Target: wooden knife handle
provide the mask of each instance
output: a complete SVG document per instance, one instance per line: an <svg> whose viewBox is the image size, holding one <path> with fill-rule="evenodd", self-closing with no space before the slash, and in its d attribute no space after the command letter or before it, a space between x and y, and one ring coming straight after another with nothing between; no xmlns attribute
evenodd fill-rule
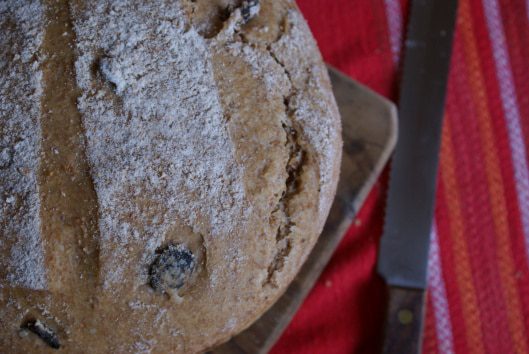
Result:
<svg viewBox="0 0 529 354"><path fill-rule="evenodd" d="M386 319L383 347L382 354L419 354L421 349L424 317L425 290L394 287L389 286L389 304Z"/></svg>

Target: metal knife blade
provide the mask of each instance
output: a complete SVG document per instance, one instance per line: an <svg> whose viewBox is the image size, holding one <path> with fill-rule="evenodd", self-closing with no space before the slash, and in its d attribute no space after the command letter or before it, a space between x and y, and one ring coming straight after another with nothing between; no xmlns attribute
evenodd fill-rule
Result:
<svg viewBox="0 0 529 354"><path fill-rule="evenodd" d="M392 162L384 231L381 241L378 263L378 271L390 287L384 353L402 352L410 353L419 351L422 325L424 293L427 283L427 267L437 175L442 123L457 6L457 0L414 0L411 5L411 17L405 44L404 68L399 109L399 139Z"/></svg>

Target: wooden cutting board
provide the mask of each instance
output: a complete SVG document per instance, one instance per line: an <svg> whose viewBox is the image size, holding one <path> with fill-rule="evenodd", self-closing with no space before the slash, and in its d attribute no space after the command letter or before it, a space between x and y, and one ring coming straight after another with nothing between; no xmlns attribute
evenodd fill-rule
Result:
<svg viewBox="0 0 529 354"><path fill-rule="evenodd" d="M212 350L211 354L266 354L278 339L314 285L367 196L388 160L395 146L397 138L397 117L396 108L392 103L334 69L329 68L333 89L342 117L344 146L340 180L336 197L323 232L309 257L294 280L284 294L262 317L249 328L226 343Z"/></svg>

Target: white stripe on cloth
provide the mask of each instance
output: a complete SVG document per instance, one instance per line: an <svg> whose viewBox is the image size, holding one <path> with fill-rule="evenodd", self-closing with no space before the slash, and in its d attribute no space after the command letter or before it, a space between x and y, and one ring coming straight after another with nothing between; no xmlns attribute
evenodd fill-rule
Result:
<svg viewBox="0 0 529 354"><path fill-rule="evenodd" d="M449 308L443 276L440 258L440 250L439 246L436 225L432 227L428 267L428 277L429 289L431 296L434 313L438 343L439 345L439 352L445 354L449 354L454 352L453 343L453 339Z"/></svg>
<svg viewBox="0 0 529 354"><path fill-rule="evenodd" d="M384 0L385 4L386 14L388 26L390 43L391 47L393 63L397 66L399 63L402 45L403 31L403 21L402 10L400 0Z"/></svg>
<svg viewBox="0 0 529 354"><path fill-rule="evenodd" d="M521 120L517 98L506 40L497 0L483 0L483 5L490 39L492 46L497 78L500 88L500 94L509 137L512 162L514 167L514 175L520 212L525 239L526 251L529 256L529 172L526 149L521 126Z"/></svg>

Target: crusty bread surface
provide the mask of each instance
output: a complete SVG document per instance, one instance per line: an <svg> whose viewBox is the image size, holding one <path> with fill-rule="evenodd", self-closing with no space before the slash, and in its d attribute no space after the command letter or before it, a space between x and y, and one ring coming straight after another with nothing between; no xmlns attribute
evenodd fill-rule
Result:
<svg viewBox="0 0 529 354"><path fill-rule="evenodd" d="M323 61L308 28L293 0L93 0L9 0L0 2L0 238L0 353L196 353L220 344L250 325L283 293L310 252L322 230L336 190L341 156L341 131L339 115Z"/></svg>

